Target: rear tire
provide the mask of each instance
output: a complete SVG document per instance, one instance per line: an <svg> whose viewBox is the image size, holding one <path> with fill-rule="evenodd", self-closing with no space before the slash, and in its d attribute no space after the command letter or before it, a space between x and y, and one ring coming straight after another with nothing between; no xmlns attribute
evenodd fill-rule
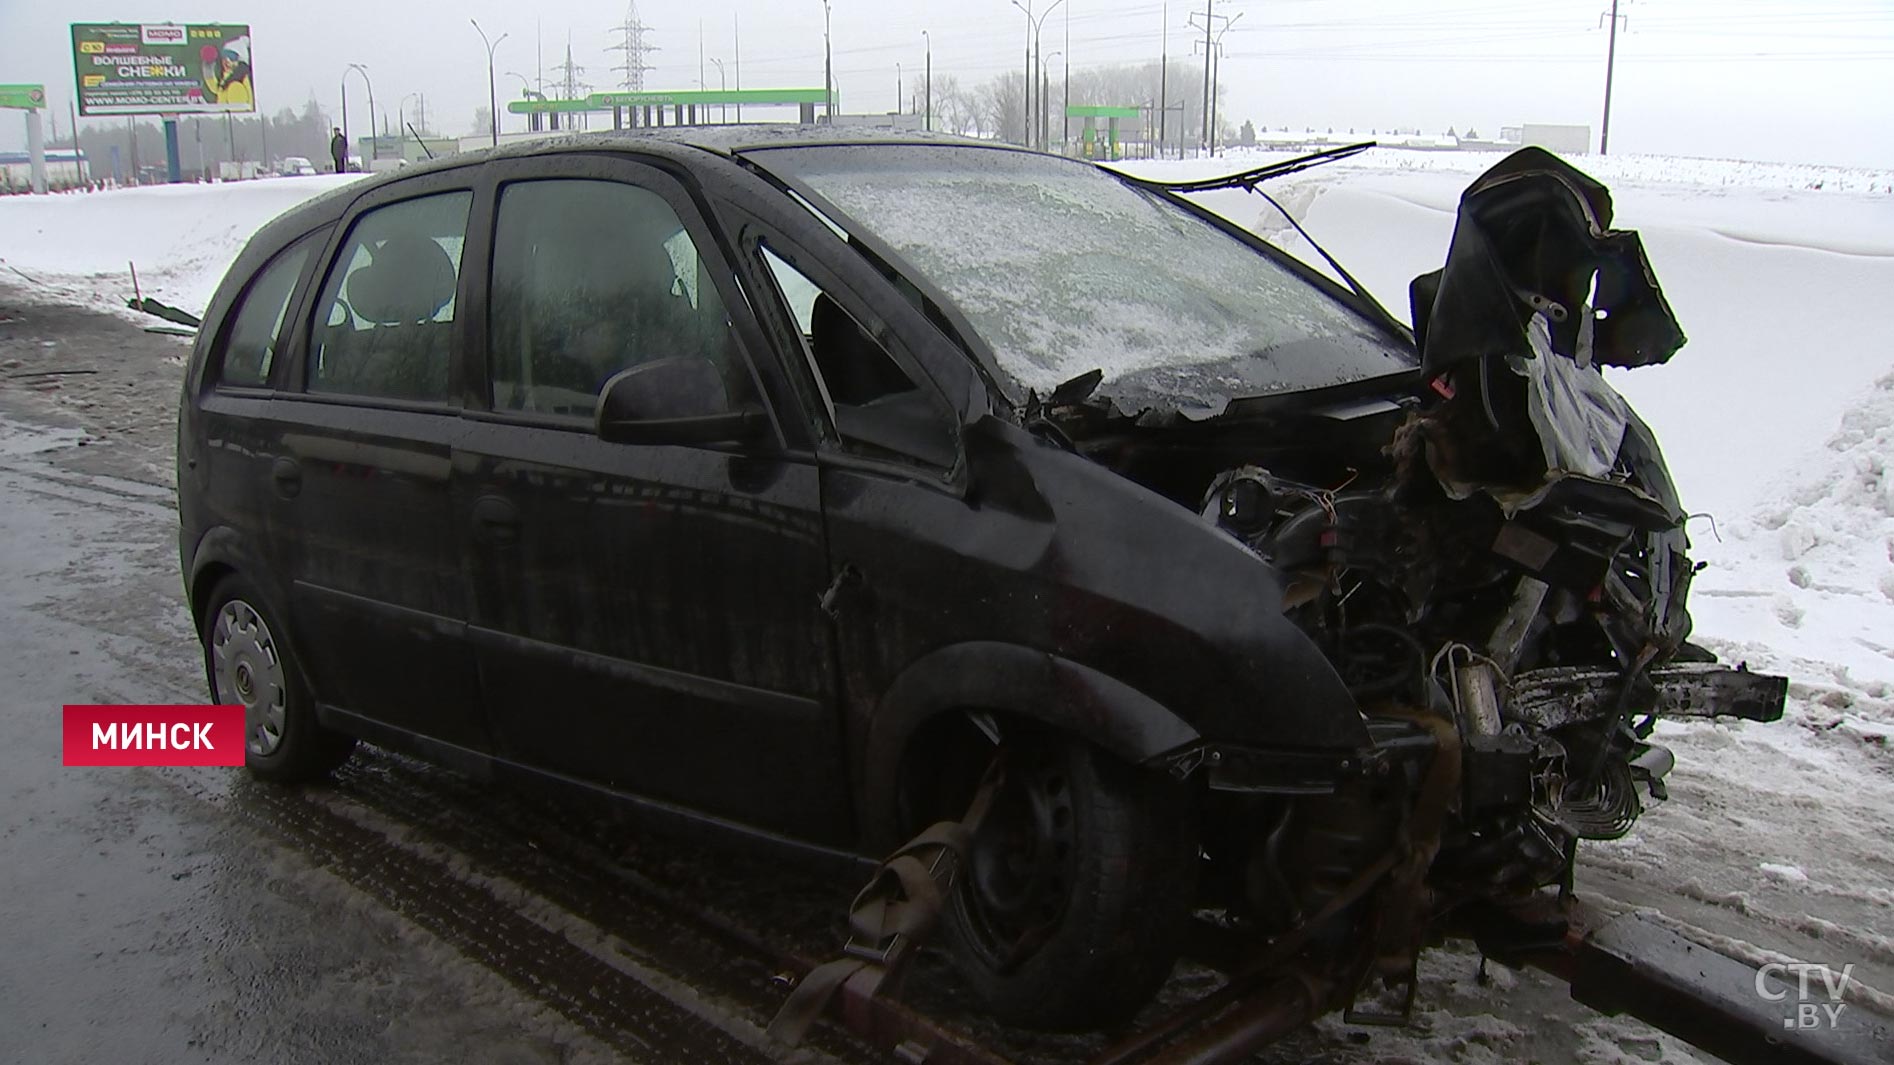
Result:
<svg viewBox="0 0 1894 1065"><path fill-rule="evenodd" d="M245 766L255 777L276 782L297 783L323 778L350 756L356 739L322 728L316 720L313 698L288 645L285 626L253 585L234 572L217 581L208 599L200 635L211 697L219 705L242 705L245 710Z"/></svg>
<svg viewBox="0 0 1894 1065"><path fill-rule="evenodd" d="M1008 735L1005 782L972 845L943 921L957 966L987 1011L1004 1022L1049 1030L1085 1030L1125 1024L1150 999L1172 971L1194 894L1197 857L1195 811L1187 786L1159 773L1137 769L1078 739L1050 733Z"/></svg>

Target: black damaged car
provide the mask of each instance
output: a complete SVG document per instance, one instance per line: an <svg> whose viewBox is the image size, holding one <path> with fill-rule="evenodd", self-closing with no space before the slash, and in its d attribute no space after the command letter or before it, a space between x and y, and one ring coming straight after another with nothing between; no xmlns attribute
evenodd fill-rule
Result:
<svg viewBox="0 0 1894 1065"><path fill-rule="evenodd" d="M1634 234L1612 231L1605 190L1544 152L1518 152L1468 190L1445 268L1414 283L1412 332L1373 303L1188 200L1192 188L1253 186L1269 172L1172 187L1005 145L910 137L839 142L826 130L739 128L557 138L452 157L333 191L279 217L251 239L213 299L186 374L178 450L181 561L215 699L246 706L250 770L286 782L327 773L362 739L485 776L533 778L606 794L655 817L866 868L928 824L981 809L943 912L946 937L970 988L1003 1019L1066 1029L1123 1021L1154 993L1194 928L1306 978L1321 1010L1348 1004L1372 978L1410 979L1417 950L1460 907L1523 897L1569 876L1578 840L1620 837L1662 786L1670 755L1649 741L1656 714L1779 716L1785 682L1723 667L1689 641L1685 518L1652 433L1603 379L1601 367L1662 363L1683 341Z"/></svg>

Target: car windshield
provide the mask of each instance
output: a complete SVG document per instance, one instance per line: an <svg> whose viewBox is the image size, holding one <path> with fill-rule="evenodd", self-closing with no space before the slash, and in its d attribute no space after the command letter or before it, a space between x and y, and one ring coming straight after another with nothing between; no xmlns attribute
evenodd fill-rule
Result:
<svg viewBox="0 0 1894 1065"><path fill-rule="evenodd" d="M947 145L848 145L768 149L748 153L768 169L802 184L887 244L954 303L988 344L1018 399L1029 389L1042 393L1097 368L1105 377L1099 391L1128 410L1159 407L1219 412L1228 400L1335 385L1406 370L1417 364L1410 347L1272 259L1159 195L1145 191L1088 164L1016 151Z"/></svg>

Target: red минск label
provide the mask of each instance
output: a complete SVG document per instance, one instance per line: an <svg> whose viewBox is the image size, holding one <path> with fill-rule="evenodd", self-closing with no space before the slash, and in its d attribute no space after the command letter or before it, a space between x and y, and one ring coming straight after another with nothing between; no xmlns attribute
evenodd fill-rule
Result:
<svg viewBox="0 0 1894 1065"><path fill-rule="evenodd" d="M68 705L64 706L63 753L65 766L241 766L245 757L244 707L234 705Z"/></svg>

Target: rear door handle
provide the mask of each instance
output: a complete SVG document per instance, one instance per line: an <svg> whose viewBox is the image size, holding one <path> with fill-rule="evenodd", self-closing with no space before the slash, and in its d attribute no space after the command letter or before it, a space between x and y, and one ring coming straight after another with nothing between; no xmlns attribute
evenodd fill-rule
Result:
<svg viewBox="0 0 1894 1065"><path fill-rule="evenodd" d="M299 495L302 487L302 472L300 466L294 459L287 457L278 457L272 465L271 477L281 498L292 499Z"/></svg>
<svg viewBox="0 0 1894 1065"><path fill-rule="evenodd" d="M486 495L478 498L473 505L474 535L478 541L495 544L510 544L517 541L521 516L516 505L506 498L494 495Z"/></svg>

